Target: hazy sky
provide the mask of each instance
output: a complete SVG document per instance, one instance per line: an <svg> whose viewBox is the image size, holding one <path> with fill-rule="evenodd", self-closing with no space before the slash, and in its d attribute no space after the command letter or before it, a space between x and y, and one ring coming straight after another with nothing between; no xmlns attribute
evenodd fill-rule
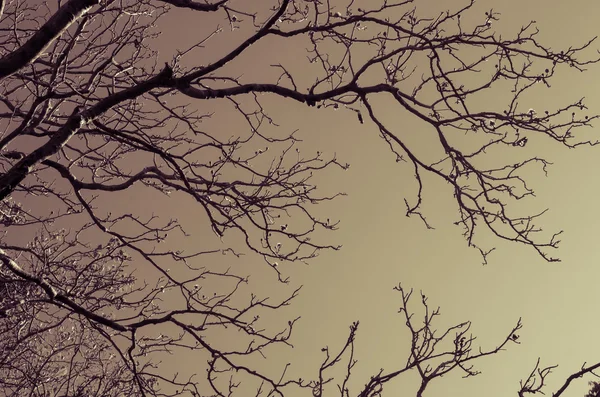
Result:
<svg viewBox="0 0 600 397"><path fill-rule="evenodd" d="M441 305L441 323L445 325L471 319L479 342L486 347L500 340L518 318L523 317L522 343L479 363L482 375L465 380L452 377L433 383L429 396L515 396L519 381L529 374L539 355L545 365L561 364L548 379L547 395L558 388L567 375L580 369L582 364L600 361L600 352L597 348L597 296L598 262L597 225L600 220L597 202L600 183L594 172L600 164L597 148L567 149L541 139L542 152L553 164L548 179L539 175L531 181L538 194L533 205L540 209L550 206L551 212L542 219L546 230L565 230L558 253L563 262L547 264L531 250L514 244L499 243L487 266L481 266L477 252L467 248L458 228L451 224L455 216L451 195L435 193L440 184L429 185L426 194L426 214L437 230L425 230L417 219L403 217L403 200L410 171L397 166L372 127L337 128L333 122L327 130L326 139L339 155L352 163L352 168L339 182L349 196L340 200L340 207L331 207L343 221L336 237L346 246L342 251L323 256L302 274L306 289L300 299L303 317L296 340L299 350L316 354L315 339L328 343L344 332L350 320L360 319L362 326L358 341L359 372L393 367L395 357L404 362L408 340L396 311L399 306L398 295L391 289L396 281L426 292L432 305ZM600 33L596 18L600 5L590 1L513 1L502 2L486 1L478 2L481 9L493 8L502 14L502 28L507 35L532 18L538 22L541 40L553 47L575 45ZM541 102L566 101L586 97L592 114L600 109L600 99L596 87L600 69L593 66L587 74L568 73L554 81L552 90L538 93L549 98L538 98ZM581 396L587 389L587 378L574 384L566 396ZM394 384L399 390L415 390L399 381ZM333 309L327 314L321 309L324 301ZM305 126L307 136L314 127Z"/></svg>
<svg viewBox="0 0 600 397"><path fill-rule="evenodd" d="M405 287L424 291L432 307L440 306L439 329L471 319L477 347L491 348L503 339L521 316L525 327L520 333L520 345L510 344L508 350L475 362L482 375L462 380L459 372L431 383L426 396L498 397L516 394L520 380L526 378L540 356L542 366L561 364L548 379L547 395L558 388L568 375L579 370L582 364L600 361L597 332L600 320L596 320L599 245L596 240L600 215L597 205L600 183L594 172L600 165L600 147L570 150L548 139L531 139L537 153L554 163L547 178L535 171L529 181L538 196L525 204L535 210L552 209L540 222L546 231L565 230L559 250L551 253L563 262L547 263L530 248L481 235L480 244L497 248L483 267L478 251L468 248L459 228L453 225L457 214L451 192L441 182L427 176L422 211L435 230L427 230L418 217L406 218L404 199L414 200L415 185L411 166L396 163L385 142L380 139L372 122L359 124L353 112L321 110L285 99L264 97L266 108L285 134L299 128L303 151L335 152L342 163L351 163L349 171L333 170L319 176L318 185L326 193L342 191L349 195L319 206L315 212L341 221L339 231L326 234L330 242L344 245L339 252L326 252L307 266L298 264L283 270L292 277L292 286L303 285L302 293L285 315L302 317L295 330L293 350L275 351L269 358L275 366L291 360L293 374L312 375L322 360L322 346L338 347L345 341L350 323L361 320L356 346L357 367L353 373L355 386L363 385L371 374L404 366L410 341L399 314L400 295L391 289L400 282ZM538 40L554 48L579 45L600 32L597 22L600 4L590 0L557 1L553 0L481 0L466 16L478 16L491 8L502 14L496 30L509 37L533 18L540 30ZM560 68L551 89L535 91L532 108L570 103L586 96L591 115L600 112L600 98L595 83L600 77L600 64L583 74ZM243 81L272 82L273 70L264 67L272 59L292 67L297 60L305 57L305 50L280 39L258 44L225 70L234 75L244 75ZM228 28L221 14L208 24L197 23L198 16L185 10L170 14L161 24L160 55L167 61L175 48L181 48L209 32L218 23ZM194 202L150 202L133 190L113 197L127 198L118 204L128 208L169 211L166 216L177 216L199 242L213 237L205 224L196 224ZM397 124L397 132L426 150L428 127L382 102L378 108L385 119ZM243 30L227 34L206 48L207 60L198 59L198 64L212 62L245 37ZM415 389L414 373L390 383L385 389L388 396L410 396ZM463 0L414 1L419 7L439 10L465 5ZM582 396L588 388L588 377L575 383L564 396ZM173 359L184 369L192 368L197 356L179 356ZM241 124L232 119L231 124L220 125L223 134L232 135ZM261 259L248 256L243 265L261 264ZM420 316L418 293L411 306ZM587 52L593 58L600 43ZM199 20L209 21L204 14ZM489 97L490 108L495 98Z"/></svg>
<svg viewBox="0 0 600 397"><path fill-rule="evenodd" d="M399 294L391 290L399 281L407 288L423 289L432 307L441 306L440 328L467 320L473 320L472 331L485 349L501 341L521 316L524 324L519 345L510 344L508 350L476 363L482 374L474 378L462 379L455 375L433 382L426 396L497 396L516 395L520 380L526 378L540 356L542 366L561 364L548 379L547 394L552 392L585 362L599 361L596 283L600 273L597 262L600 246L596 241L600 216L597 205L600 182L594 172L600 165L599 148L567 149L547 139L534 140L541 154L554 163L547 178L538 171L530 181L538 196L529 202L534 209L552 208L541 223L549 231L565 230L559 251L552 253L563 260L559 263L547 263L531 249L486 237L482 243L497 247L487 266L482 266L478 252L468 248L459 228L452 225L457 215L451 193L439 182L427 177L423 212L436 230L427 230L417 218L406 218L403 197L413 198L414 186L410 167L397 164L372 124L359 125L353 113L320 112L304 105L278 99L270 103L269 113L288 131L299 128L307 150L336 152L340 160L352 164L349 171L333 171L320 177L319 184L327 191L341 190L349 194L330 205L322 205L317 211L341 220L340 230L328 237L345 246L341 251L324 253L308 267L299 266L290 271L295 285L304 284L302 294L295 302L293 312L302 316L294 336L295 349L275 358L292 361L299 373L320 363L322 345L338 346L345 340L350 322L361 320L356 353L359 363L354 372L356 385L360 385L381 368L391 370L405 363L409 339L397 310L400 305ZM493 8L502 15L497 30L508 36L533 18L540 29L539 40L554 48L580 44L599 33L597 21L600 4L587 0L558 1L528 0L481 0L469 16ZM588 73L581 74L561 69L550 90L538 90L533 105L564 104L586 96L591 114L599 111L600 99L595 83L600 74L600 66L592 67ZM304 56L303 50L279 41L252 49L247 61L260 63L263 56L276 57L289 64L296 57ZM180 23L178 14L163 29L163 44L174 43L177 37L193 37L205 27ZM388 115L399 119L407 133L418 138L427 127L415 122L407 115L398 115L395 106ZM399 392L414 390L414 376L410 375L394 382L386 388L387 395L404 395ZM245 80L267 78L270 73L254 66L240 69L239 63L230 70L244 74ZM586 379L575 382L565 396L581 396L588 388ZM464 1L427 1L431 7L443 9ZM413 308L420 311L419 298L413 300ZM236 43L235 37L231 35L224 42ZM172 29L176 19L180 28ZM421 8L426 2L415 1Z"/></svg>

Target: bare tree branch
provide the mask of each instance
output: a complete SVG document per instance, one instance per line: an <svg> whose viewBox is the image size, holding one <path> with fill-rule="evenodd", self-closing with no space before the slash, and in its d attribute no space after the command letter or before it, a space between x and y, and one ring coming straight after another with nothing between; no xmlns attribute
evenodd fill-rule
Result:
<svg viewBox="0 0 600 397"><path fill-rule="evenodd" d="M324 250L340 250L326 232L337 230L339 222L315 207L344 195L338 186L316 186L322 173L348 171L350 164L314 146L315 136L280 125L267 104L274 99L324 112L330 110L378 133L400 167L406 166L414 176L401 206L407 216L416 216L427 229L435 225L424 208L429 176L444 183L468 245L477 248L485 262L495 246L480 246L481 233L529 247L548 261L558 260L550 252L558 246L560 231L547 233L537 224L545 210L523 212L520 203L534 196L530 169L546 175L549 164L537 140L544 140L569 148L599 143L582 135L598 118L581 99L566 99L555 108L537 109L529 94L548 89L564 70L582 71L599 60L590 55L594 39L559 50L539 41L534 23L501 35L495 29L499 14L490 9L483 17L472 10L474 3L422 16L411 0L368 2L368 8L355 2L282 0L263 4L253 2L173 0L69 1L65 3L3 2L0 72L0 226L0 389L3 396L75 397L172 396L297 396L379 397L409 371L421 378L414 396L425 396L430 385L452 371L466 377L479 375L481 358L496 355L519 341L520 319L497 342L486 348L477 346L468 320L440 330L435 323L440 314L421 293L419 310L408 308L412 293L397 285L403 319L409 334L407 355L356 386L359 321L351 324L347 337L322 349L324 357L309 379L295 379L284 361L276 372L261 365L273 350L291 348L299 313L287 311L302 289L291 278L293 266L310 262ZM169 63L159 62L158 39L168 14L192 13L207 34L182 40ZM518 391L519 396L542 392L552 367L541 368L539 362ZM293 61L285 63L276 52L249 60L256 43L299 49ZM594 364L572 374L554 395L562 395L576 378L592 373L600 364ZM194 357L194 368L173 368L164 357ZM408 121L417 123L427 145L411 141ZM261 80L232 72L260 68ZM492 150L516 156L496 156L494 164L489 161ZM181 202L190 208L181 219ZM214 53L214 45L233 44ZM212 42L220 35L230 35L220 43ZM304 146L302 136L314 141Z"/></svg>
<svg viewBox="0 0 600 397"><path fill-rule="evenodd" d="M201 3L197 1L187 0L159 0L172 5L176 7L184 8L188 8L196 11L209 12L218 10L230 0L223 0L217 1L213 3Z"/></svg>
<svg viewBox="0 0 600 397"><path fill-rule="evenodd" d="M94 6L99 4L100 0L69 0L23 45L0 59L0 79L6 78L25 66L36 60L51 44L60 35L71 26L73 22L82 16ZM1 9L5 8L3 1Z"/></svg>

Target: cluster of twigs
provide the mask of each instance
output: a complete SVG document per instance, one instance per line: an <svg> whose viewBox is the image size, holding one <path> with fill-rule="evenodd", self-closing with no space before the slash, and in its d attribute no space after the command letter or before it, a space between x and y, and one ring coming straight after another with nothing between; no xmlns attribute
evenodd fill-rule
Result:
<svg viewBox="0 0 600 397"><path fill-rule="evenodd" d="M503 239L530 246L551 262L547 249L556 247L558 234L539 238L538 214L516 215L510 205L533 194L522 172L528 166L549 164L527 145L531 137L544 136L568 147L598 142L578 139L575 129L588 126L599 116L587 113L582 99L555 109L537 110L522 106L522 98L532 87L548 85L562 66L581 70L596 59L579 58L592 42L558 52L538 42L534 23L524 27L511 38L500 38L493 26L499 15L491 9L483 18L465 19L474 3L431 17L421 17L410 0L360 6L353 0L340 5L318 0L281 0L262 10L253 2L173 0L71 0L63 3L1 2L0 113L3 130L0 142L0 390L5 396L189 396L250 394L249 385L256 385L255 396L287 395L288 390L309 389L315 397L324 396L335 379L326 373L342 362L347 372L336 388L341 396L379 397L388 381L416 369L422 380L416 395L420 397L431 381L453 370L476 376L472 361L497 352L518 339L519 322L495 348L475 351L468 321L436 335L433 322L439 311L430 310L423 295L424 323L415 322L407 307L411 294L398 287L407 326L412 335L410 356L397 370L377 372L359 392L349 388L358 323L351 325L349 339L337 354L324 347L326 357L314 380L293 380L252 367L252 359L279 345L288 345L296 317L278 329L265 328L261 317L291 304L299 289L280 299L248 292L250 271L211 266L217 255L240 259L239 245L185 251L177 244L188 236L178 218L165 219L167 208L150 215L119 204L128 192L189 202L217 239L240 235L246 249L264 259L267 273L285 285L289 281L281 265L310 260L322 250L340 248L322 241L324 231L337 229L337 222L315 216L314 206L343 194L320 194L313 177L332 167L348 169L349 165L328 154L302 152L296 134L271 133L276 124L261 102L262 93L319 108L333 108L355 115L358 124L373 124L399 161L413 168L418 189L406 201L406 215L417 215L430 227L421 210L424 174L432 174L452 186L459 223L470 246L481 226ZM268 38L304 43L308 53L305 66L275 64L272 81L246 81L223 72L254 44ZM170 63L160 67L155 44L164 15L182 10L197 13L199 20L216 25L214 31L177 54ZM405 117L421 121L423 134L435 136L434 160L406 142L407 128L384 121L375 103L382 96ZM197 65L194 61L209 41L223 32L222 21L231 29L254 29L224 56ZM170 375L160 360L170 354L193 354L199 358L194 376ZM487 167L481 159L496 147L506 151L523 150L528 154L518 163ZM245 130L227 134L209 122L220 114L237 115ZM518 394L539 392L549 368L533 372ZM482 94L508 85L513 89L505 102L482 105ZM218 114L203 109L206 102L219 102ZM310 72L312 84L300 85ZM591 372L598 364L573 375ZM561 395L572 378L555 395ZM484 258L490 250L479 248Z"/></svg>

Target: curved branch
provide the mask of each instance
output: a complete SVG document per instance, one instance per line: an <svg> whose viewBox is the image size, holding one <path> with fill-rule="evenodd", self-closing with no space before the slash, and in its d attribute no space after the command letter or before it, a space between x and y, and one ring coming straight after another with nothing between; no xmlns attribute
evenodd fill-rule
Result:
<svg viewBox="0 0 600 397"><path fill-rule="evenodd" d="M2 200L10 195L18 185L31 171L34 165L57 153L73 135L75 135L84 125L98 117L114 106L124 101L136 98L157 87L163 85L172 78L172 69L167 65L160 73L144 82L109 96L105 98L89 109L81 112L77 106L71 116L64 126L57 131L49 141L22 159L7 172L0 177L0 200Z"/></svg>
<svg viewBox="0 0 600 397"><path fill-rule="evenodd" d="M0 59L0 79L6 78L25 66L30 63L36 60L49 45L66 30L70 27L72 23L100 2L99 0L70 0L65 4L22 46L13 52Z"/></svg>
<svg viewBox="0 0 600 397"><path fill-rule="evenodd" d="M51 300L59 302L69 307L74 312L98 323L119 331L126 331L127 328L115 322L94 313L77 304L64 295L57 292L55 288L51 286L48 282L44 280L27 273L0 248L0 261L10 269L15 274L21 278L34 283L43 289Z"/></svg>
<svg viewBox="0 0 600 397"><path fill-rule="evenodd" d="M584 376L585 374L590 373L596 369L600 368L600 362L588 367L584 367L579 371L570 375L566 380L564 384L553 394L553 397L558 397L562 395L564 391L568 388L571 382L576 379Z"/></svg>

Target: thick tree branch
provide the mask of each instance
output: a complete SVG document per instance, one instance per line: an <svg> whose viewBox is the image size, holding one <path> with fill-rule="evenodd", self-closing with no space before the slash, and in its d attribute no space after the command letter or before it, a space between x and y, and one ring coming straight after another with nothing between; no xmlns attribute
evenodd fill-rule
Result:
<svg viewBox="0 0 600 397"><path fill-rule="evenodd" d="M25 66L38 58L46 48L74 22L95 5L99 4L100 0L69 0L22 46L11 53L0 59L0 79L6 78Z"/></svg>
<svg viewBox="0 0 600 397"><path fill-rule="evenodd" d="M77 304L63 294L60 293L45 280L34 276L26 272L13 260L6 254L4 250L0 249L0 261L12 272L17 276L27 281L34 283L43 289L49 298L50 300L59 302L65 305L75 312L88 318L98 323L109 327L118 331L126 331L127 328L115 322L94 313Z"/></svg>
<svg viewBox="0 0 600 397"><path fill-rule="evenodd" d="M0 177L0 200L2 200L10 195L19 184L31 171L36 164L57 153L69 140L74 135L85 125L106 112L107 110L124 101L134 99L148 92L154 88L164 85L172 78L172 69L167 65L159 74L149 79L145 82L138 84L107 97L100 101L89 109L79 112L79 108L75 108L74 112L64 126L54 133L49 141L23 158L8 171Z"/></svg>
<svg viewBox="0 0 600 397"><path fill-rule="evenodd" d="M188 74L177 81L178 85L182 88L187 87L193 80L206 75L222 67L236 58L253 44L257 42L269 33L269 29L273 26L284 13L288 6L290 0L282 0L281 4L273 16L266 22L262 28L225 56L213 63L194 72Z"/></svg>
<svg viewBox="0 0 600 397"><path fill-rule="evenodd" d="M188 0L159 0L172 5L176 7L182 8L186 8L191 9L196 11L211 12L216 11L230 0L221 0L212 4L200 3L196 1Z"/></svg>

